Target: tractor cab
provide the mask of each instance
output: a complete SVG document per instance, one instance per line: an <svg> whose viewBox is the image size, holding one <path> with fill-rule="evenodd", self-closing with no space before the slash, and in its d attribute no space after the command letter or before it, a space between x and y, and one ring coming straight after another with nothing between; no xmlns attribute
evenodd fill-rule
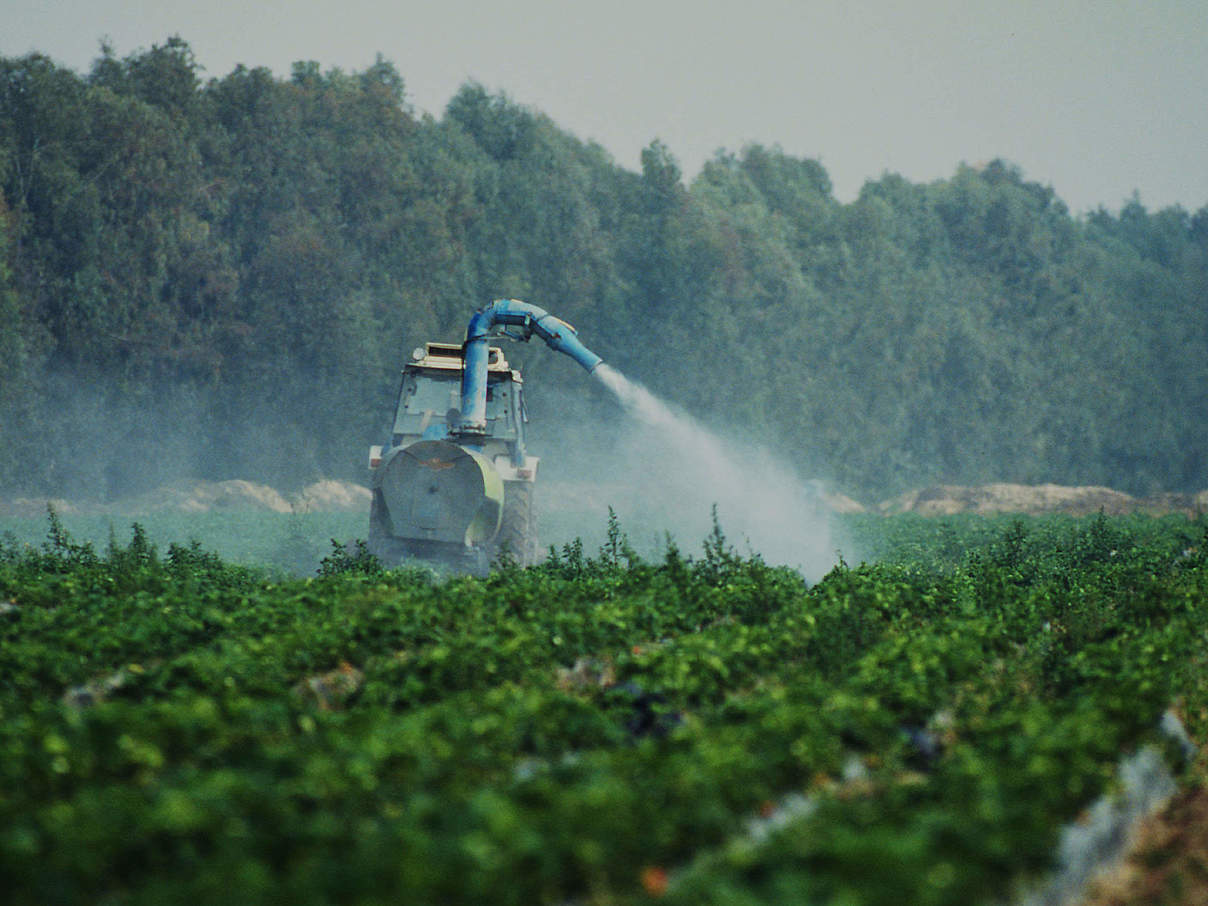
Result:
<svg viewBox="0 0 1208 906"><path fill-rule="evenodd" d="M462 347L455 344L429 342L413 352L413 360L404 366L391 438L391 447L406 446L419 440L445 440L455 437L461 422L460 404L463 363ZM486 402L486 429L481 439L484 454L492 461L503 454L517 467L523 467L525 460L524 426L527 420L523 399L523 380L519 371L511 369L500 347L489 348Z"/></svg>

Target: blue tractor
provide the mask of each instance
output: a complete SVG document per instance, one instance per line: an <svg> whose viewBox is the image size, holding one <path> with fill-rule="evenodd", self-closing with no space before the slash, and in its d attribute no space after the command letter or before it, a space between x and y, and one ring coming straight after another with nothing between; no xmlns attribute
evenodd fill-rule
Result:
<svg viewBox="0 0 1208 906"><path fill-rule="evenodd" d="M590 373L603 361L580 342L573 327L542 309L516 299L500 299L478 310L471 318L463 345L427 342L404 367L389 445L370 448L372 496L368 547L384 564L394 565L409 557L438 562L454 568L482 574L503 550L522 566L535 562L538 550L533 494L539 459L529 454L525 441L526 414L521 373L510 366L499 347L488 345L492 337L505 336L524 341L536 335L554 349L569 355Z"/></svg>

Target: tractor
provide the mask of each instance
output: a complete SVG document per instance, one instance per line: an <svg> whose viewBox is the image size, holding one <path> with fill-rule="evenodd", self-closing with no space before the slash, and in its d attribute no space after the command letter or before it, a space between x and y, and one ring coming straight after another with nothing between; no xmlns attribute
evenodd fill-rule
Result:
<svg viewBox="0 0 1208 906"><path fill-rule="evenodd" d="M411 558L442 564L452 569L482 574L503 554L522 566L536 562L538 550L533 494L539 460L528 452L525 440L526 411L521 373L509 365L500 347L490 345L490 339L501 336L527 342L534 334L555 350L568 355L590 373L603 361L579 341L575 328L538 307L515 299L498 299L473 314L462 345L430 342L415 350L403 370L389 443L370 448L371 499L369 550L388 567Z"/></svg>

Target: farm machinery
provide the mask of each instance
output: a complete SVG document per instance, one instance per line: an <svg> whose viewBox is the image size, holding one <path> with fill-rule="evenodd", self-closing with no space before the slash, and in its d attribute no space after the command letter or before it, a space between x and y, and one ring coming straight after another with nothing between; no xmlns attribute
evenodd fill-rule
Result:
<svg viewBox="0 0 1208 906"><path fill-rule="evenodd" d="M416 349L403 371L389 444L370 448L371 500L369 550L388 566L411 556L482 574L504 549L522 566L535 562L537 547L533 492L539 461L527 451L525 440L526 413L522 376L489 341L499 335L527 342L534 334L555 350L568 355L590 373L603 361L582 344L572 326L536 306L514 299L499 299L478 310L470 320L463 345L429 342Z"/></svg>

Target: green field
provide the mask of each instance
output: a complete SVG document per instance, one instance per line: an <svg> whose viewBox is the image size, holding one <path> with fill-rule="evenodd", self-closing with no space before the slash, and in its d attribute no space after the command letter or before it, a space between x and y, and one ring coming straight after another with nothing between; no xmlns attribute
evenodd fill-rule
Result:
<svg viewBox="0 0 1208 906"><path fill-rule="evenodd" d="M225 561L237 564L264 566L303 575L314 574L321 559L331 551L331 539L349 540L366 535L368 519L367 512L317 512L286 514L249 509L216 509L209 512L191 513L167 510L130 516L107 514L63 514L58 517L66 530L76 542L87 542L103 552L113 540L124 544L129 538L131 526L135 520L159 546L164 548L173 543L183 546L196 542ZM0 536L17 545L41 545L47 535L47 516L0 518Z"/></svg>
<svg viewBox="0 0 1208 906"><path fill-rule="evenodd" d="M397 903L958 904L1003 902L1051 870L1060 829L1115 785L1121 757L1152 744L1181 772L1180 750L1157 730L1161 715L1172 707L1197 741L1208 731L1208 521L1184 518L849 518L842 527L871 563L841 565L812 587L794 573L736 554L719 530L700 546L639 560L615 523L599 552L570 543L543 565L523 571L505 564L489 578L439 579L425 570L377 572L368 564L330 557L312 579L228 562L170 528L138 526L91 547L54 521L36 546L10 539L0 550L0 883L10 903ZM262 540L251 516L242 539L230 525L222 554L250 562L281 543L278 521Z"/></svg>

